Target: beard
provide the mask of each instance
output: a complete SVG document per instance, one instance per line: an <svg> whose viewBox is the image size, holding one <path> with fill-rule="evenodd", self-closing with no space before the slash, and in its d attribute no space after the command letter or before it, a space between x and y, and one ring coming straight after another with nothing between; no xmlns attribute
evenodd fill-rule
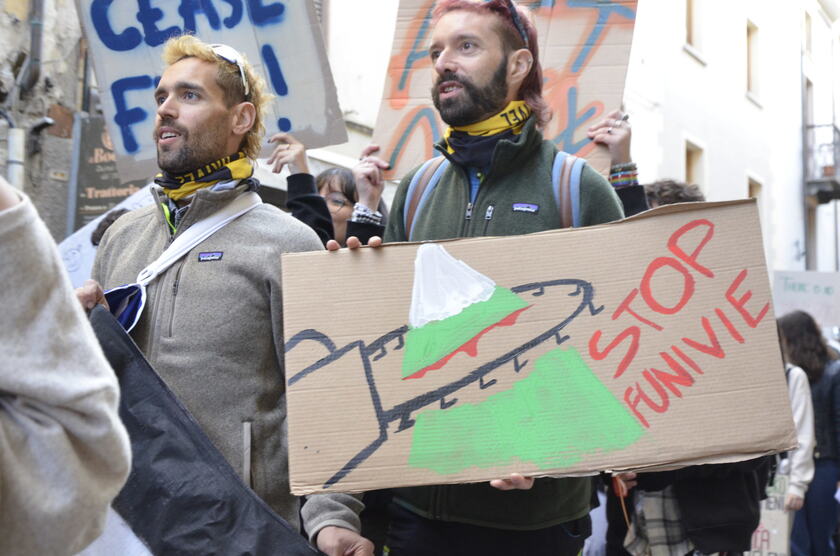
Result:
<svg viewBox="0 0 840 556"><path fill-rule="evenodd" d="M434 105L444 122L455 127L470 125L488 118L499 112L505 107L507 94L507 61L503 59L488 84L482 87L477 86L467 78L450 72L446 72L438 78L431 91ZM458 82L463 88L463 92L457 98L441 100L439 87L441 83L446 81Z"/></svg>
<svg viewBox="0 0 840 556"><path fill-rule="evenodd" d="M163 146L157 145L157 164L160 169L170 174L177 175L185 174L221 158L226 155L225 150L226 146L224 137L205 126L190 131L169 121L161 121L159 127L169 127L178 131L181 135L180 139L182 143L180 147L174 146ZM192 141L192 136L197 137L196 141Z"/></svg>

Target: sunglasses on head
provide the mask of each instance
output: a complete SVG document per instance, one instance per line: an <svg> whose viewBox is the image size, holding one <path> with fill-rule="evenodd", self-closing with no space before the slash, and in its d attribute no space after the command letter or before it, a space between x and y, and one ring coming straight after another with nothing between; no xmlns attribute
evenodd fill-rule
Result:
<svg viewBox="0 0 840 556"><path fill-rule="evenodd" d="M527 33L525 28L521 20L518 12L512 0L505 0L510 13L512 22L517 30L524 43L526 49L529 49L529 41Z"/></svg>
<svg viewBox="0 0 840 556"><path fill-rule="evenodd" d="M222 44L211 44L210 47L214 54L225 61L236 66L238 68L244 89L245 95L247 97L249 93L249 87L244 70L244 62L238 51L228 45Z"/></svg>

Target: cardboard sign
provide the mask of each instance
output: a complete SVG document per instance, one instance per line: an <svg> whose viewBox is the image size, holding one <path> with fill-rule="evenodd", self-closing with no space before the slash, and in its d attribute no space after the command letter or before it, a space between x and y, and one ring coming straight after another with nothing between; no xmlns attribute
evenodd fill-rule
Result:
<svg viewBox="0 0 840 556"><path fill-rule="evenodd" d="M518 2L531 10L538 34L540 57L545 82L543 94L555 115L543 134L566 152L587 158L598 171L608 170L609 158L604 148L597 148L586 136L587 128L621 105L635 20L636 0L600 0L596 2L583 2L576 0L532 0ZM440 139L445 127L431 101L431 88L436 77L428 53L431 31L431 17L434 0L401 0L391 58L373 140L383 148L383 154L392 166L386 176L398 180L420 163L437 155L432 145Z"/></svg>
<svg viewBox="0 0 840 556"><path fill-rule="evenodd" d="M200 2L151 2L138 0L77 0L77 7L90 48L109 131L114 142L122 180L148 179L157 171L155 146L152 138L156 108L153 93L162 71L162 45L172 35L191 32L206 42L228 44L242 53L265 80L275 98L265 113L266 136L282 131L290 131L310 149L345 142L347 137L313 4L305 0L204 0ZM271 146L265 144L262 155L271 153Z"/></svg>
<svg viewBox="0 0 840 556"><path fill-rule="evenodd" d="M753 534L750 556L787 556L790 551L790 534L794 513L785 511L784 502L789 482L789 474L776 473L773 485L766 488L767 498L761 502L760 524Z"/></svg>
<svg viewBox="0 0 840 556"><path fill-rule="evenodd" d="M795 310L801 310L810 313L821 327L840 326L840 273L804 271L776 271L774 274L773 291L776 315L780 316Z"/></svg>
<svg viewBox="0 0 840 556"><path fill-rule="evenodd" d="M295 494L334 490L354 491L397 486L484 481L517 472L529 475L586 474L602 470L657 468L742 460L793 447L796 441L783 374L766 371L782 368L756 207L753 201L665 206L616 224L498 238L475 238L424 244L395 244L352 252L283 255L285 354L289 417L291 486Z"/></svg>

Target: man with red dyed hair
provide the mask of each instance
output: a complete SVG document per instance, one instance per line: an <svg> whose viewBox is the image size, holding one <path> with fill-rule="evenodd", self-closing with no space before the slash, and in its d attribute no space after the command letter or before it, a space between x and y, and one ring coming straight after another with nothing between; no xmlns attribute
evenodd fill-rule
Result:
<svg viewBox="0 0 840 556"><path fill-rule="evenodd" d="M621 219L623 214L617 195L604 177L574 157L559 158L554 144L544 139L540 130L552 117L542 95L542 78L536 32L526 10L504 0L485 1L440 0L434 10L429 53L437 76L431 94L442 119L450 126L436 147L444 157L430 172L428 162L404 178L396 194L385 241L440 240L461 237L523 234L562 227L562 212L573 213L575 224L585 226ZM579 553L591 529L589 517L592 484L589 478L533 479L516 475L492 483L406 488L396 490L387 542L390 556L487 554L570 555ZM568 172L577 172L575 192L566 204L555 200L554 176L557 158ZM382 184L381 170L388 166L383 160L368 155L355 170L357 183ZM418 186L426 190L421 203L415 192ZM609 125L622 126L618 120Z"/></svg>

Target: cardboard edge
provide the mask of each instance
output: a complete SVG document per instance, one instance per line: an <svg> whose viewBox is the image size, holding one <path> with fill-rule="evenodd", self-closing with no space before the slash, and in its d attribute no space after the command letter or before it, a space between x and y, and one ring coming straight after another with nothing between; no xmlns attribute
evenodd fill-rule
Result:
<svg viewBox="0 0 840 556"><path fill-rule="evenodd" d="M491 239L531 236L536 236L548 234L569 233L577 233L584 229L588 231L604 227L620 225L626 223L636 222L658 216L691 212L734 206L747 205L757 206L757 201L751 198L725 201L707 202L688 202L669 205L665 205L648 210L633 216L611 222L578 228L566 228L542 231L518 236L486 236L457 238L429 241L413 241L384 243L379 247L364 246L353 250L343 248L337 251L338 255L325 251L315 251L288 253L282 253L281 258L318 255L339 256L343 253L353 253L360 250L381 250L391 247L409 245L420 245L424 243L432 243L443 244L455 242L468 242L485 241Z"/></svg>
<svg viewBox="0 0 840 556"><path fill-rule="evenodd" d="M534 474L529 476L537 478L578 478L595 476L602 472L606 473L629 472L654 472L675 470L696 465L725 464L746 461L760 457L772 455L791 450L797 447L797 442L783 450L767 450L756 452L746 452L742 454L675 461L668 463L644 466L619 467L586 472L563 474L552 473ZM292 485L291 494L298 496L333 493L361 493L370 489L355 489L351 488L333 489L325 489L314 487L301 487ZM439 484L466 484L487 482L491 479L468 482L459 481L455 482L442 482ZM400 485L388 488L401 488Z"/></svg>

